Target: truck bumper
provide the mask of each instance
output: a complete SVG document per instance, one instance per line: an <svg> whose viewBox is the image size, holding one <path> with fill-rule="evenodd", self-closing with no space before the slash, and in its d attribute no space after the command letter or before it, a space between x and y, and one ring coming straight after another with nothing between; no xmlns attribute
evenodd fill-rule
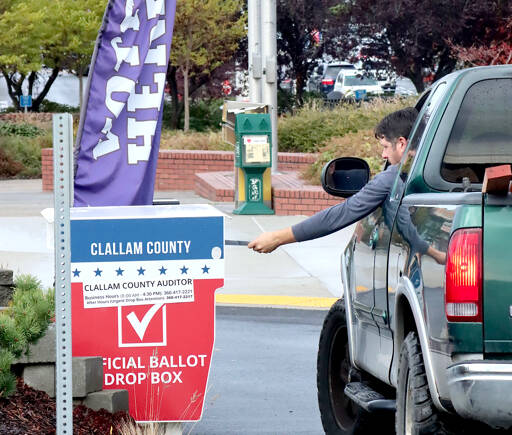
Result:
<svg viewBox="0 0 512 435"><path fill-rule="evenodd" d="M448 367L447 372L448 387L451 401L457 413L463 417L481 421L491 426L509 429L512 425L512 364L495 361L466 361Z"/></svg>

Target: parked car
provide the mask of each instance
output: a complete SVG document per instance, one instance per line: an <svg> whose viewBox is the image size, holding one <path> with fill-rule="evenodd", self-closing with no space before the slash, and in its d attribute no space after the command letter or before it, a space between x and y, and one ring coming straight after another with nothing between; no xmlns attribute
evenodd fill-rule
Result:
<svg viewBox="0 0 512 435"><path fill-rule="evenodd" d="M419 95L414 84L409 78L403 77L397 77L395 80L395 90L394 95L404 97L415 96Z"/></svg>
<svg viewBox="0 0 512 435"><path fill-rule="evenodd" d="M307 87L308 91L322 93L324 96L333 90L335 81L338 74L342 70L356 70L356 68L353 64L346 62L333 62L331 63L324 63L315 68L311 76L308 81Z"/></svg>
<svg viewBox="0 0 512 435"><path fill-rule="evenodd" d="M343 295L331 308L325 319L319 343L317 380L320 411L325 432L331 434L394 433L395 425L398 435L421 434L491 434L495 428L512 429L512 293L511 289L512 197L506 175L512 161L512 65L461 69L438 80L417 101L418 114L392 190L385 203L358 223L353 236L341 258L341 274L344 288ZM323 188L330 194L345 197L358 191L369 178L368 165L359 159L345 158L331 161L323 172ZM493 192L484 180L487 168L508 164L500 173L504 182ZM440 260L424 254L426 245L445 256Z"/></svg>
<svg viewBox="0 0 512 435"><path fill-rule="evenodd" d="M353 101L357 101L364 100L384 95L384 91L376 79L376 78L361 71L341 70L338 74L334 86L333 91L327 94L327 99L330 101L344 100Z"/></svg>

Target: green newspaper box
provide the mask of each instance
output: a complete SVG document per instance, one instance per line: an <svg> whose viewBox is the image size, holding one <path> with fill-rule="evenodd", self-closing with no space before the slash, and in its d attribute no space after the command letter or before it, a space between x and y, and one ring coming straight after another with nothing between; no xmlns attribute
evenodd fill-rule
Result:
<svg viewBox="0 0 512 435"><path fill-rule="evenodd" d="M275 214L271 207L271 177L270 170L272 159L272 144L271 119L269 114L236 114L235 129L236 144L235 149L235 167L237 183L237 194L235 200L236 208L232 213L239 214Z"/></svg>

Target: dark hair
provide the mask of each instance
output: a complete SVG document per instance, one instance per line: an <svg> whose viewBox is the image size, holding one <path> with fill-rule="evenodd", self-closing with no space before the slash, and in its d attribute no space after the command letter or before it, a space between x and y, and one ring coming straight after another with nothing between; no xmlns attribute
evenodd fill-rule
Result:
<svg viewBox="0 0 512 435"><path fill-rule="evenodd" d="M407 139L410 133L419 112L414 107L407 107L407 108L396 111L388 115L382 119L375 129L375 136L378 140L383 138L388 141L394 143L398 138L403 137Z"/></svg>

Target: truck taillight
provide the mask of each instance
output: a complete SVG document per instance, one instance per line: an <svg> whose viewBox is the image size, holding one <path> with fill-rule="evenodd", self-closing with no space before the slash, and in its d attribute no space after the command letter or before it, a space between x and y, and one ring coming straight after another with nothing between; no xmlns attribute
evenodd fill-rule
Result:
<svg viewBox="0 0 512 435"><path fill-rule="evenodd" d="M482 228L469 228L455 231L450 240L445 271L446 277L445 309L448 321L453 322L482 322Z"/></svg>
<svg viewBox="0 0 512 435"><path fill-rule="evenodd" d="M334 80L332 79L325 79L323 80L322 81L322 85L332 85L334 84Z"/></svg>

